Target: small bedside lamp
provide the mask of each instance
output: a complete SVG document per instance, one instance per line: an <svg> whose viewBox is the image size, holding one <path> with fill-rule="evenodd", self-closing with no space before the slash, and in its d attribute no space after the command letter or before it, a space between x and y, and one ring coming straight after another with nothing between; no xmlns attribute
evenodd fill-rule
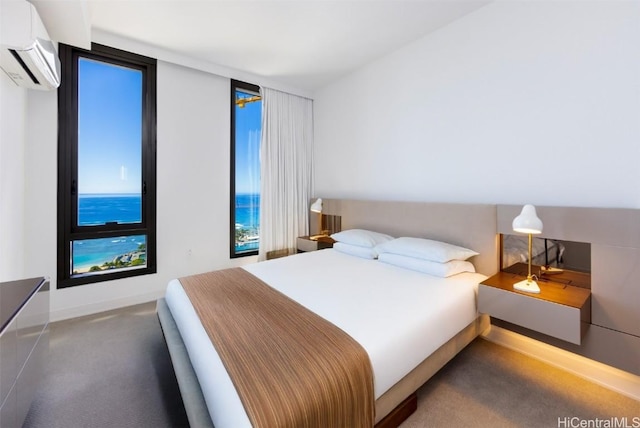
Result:
<svg viewBox="0 0 640 428"><path fill-rule="evenodd" d="M528 272L527 279L514 284L514 289L521 291L532 293L540 293L540 289L538 285L531 275L532 249L532 234L541 234L543 227L542 221L537 216L535 208L533 205L525 205L522 210L519 216L514 219L512 223L512 229L516 232L528 234L528 251L529 255L528 260Z"/></svg>
<svg viewBox="0 0 640 428"><path fill-rule="evenodd" d="M318 213L318 234L310 237L311 240L317 240L320 238L325 236L322 231L322 200L323 199L319 198L310 206L310 211L313 212Z"/></svg>

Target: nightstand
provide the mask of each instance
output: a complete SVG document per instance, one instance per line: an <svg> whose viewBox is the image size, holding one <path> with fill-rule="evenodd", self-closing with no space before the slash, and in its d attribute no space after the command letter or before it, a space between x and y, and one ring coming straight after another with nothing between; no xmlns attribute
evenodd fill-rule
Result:
<svg viewBox="0 0 640 428"><path fill-rule="evenodd" d="M311 240L309 236L303 236L297 238L297 252L299 253L303 252L314 251L327 248L332 248L335 241L329 237L322 237L317 240Z"/></svg>
<svg viewBox="0 0 640 428"><path fill-rule="evenodd" d="M540 288L540 294L535 294L517 291L513 288L513 284L523 279L521 275L502 271L480 283L478 291L478 310L495 318L515 324L529 329L579 345L582 337L591 321L591 289L574 286L559 282L550 281L546 277L537 281Z"/></svg>

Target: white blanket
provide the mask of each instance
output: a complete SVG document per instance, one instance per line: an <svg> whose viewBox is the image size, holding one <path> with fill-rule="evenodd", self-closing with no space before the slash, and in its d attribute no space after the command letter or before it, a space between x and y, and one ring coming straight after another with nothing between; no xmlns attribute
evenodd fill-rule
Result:
<svg viewBox="0 0 640 428"><path fill-rule="evenodd" d="M359 258L327 249L249 265L244 268L265 282L331 322L349 334L362 345L369 355L373 367L376 399L402 378L427 357L476 318L476 285L487 277L476 273L466 273L447 278L439 278L393 266L378 261ZM198 379L214 425L219 428L250 426L248 418L230 379L178 280L172 280L167 289L166 300L179 329Z"/></svg>

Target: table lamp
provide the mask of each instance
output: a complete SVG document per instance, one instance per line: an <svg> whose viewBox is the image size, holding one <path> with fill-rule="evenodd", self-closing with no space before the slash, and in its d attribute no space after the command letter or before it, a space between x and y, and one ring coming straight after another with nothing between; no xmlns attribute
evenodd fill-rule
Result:
<svg viewBox="0 0 640 428"><path fill-rule="evenodd" d="M542 221L537 216L535 206L527 204L523 208L519 216L514 219L512 223L512 228L515 232L527 234L528 236L528 274L526 279L515 284L514 285L514 289L521 291L532 293L540 293L540 289L537 283L533 279L531 272L532 256L532 234L541 234L543 227Z"/></svg>
<svg viewBox="0 0 640 428"><path fill-rule="evenodd" d="M323 199L319 198L314 202L312 203L310 207L310 211L313 212L318 213L318 234L316 235L310 236L309 240L310 239L313 240L317 240L320 238L326 236L323 234L322 227L322 200Z"/></svg>

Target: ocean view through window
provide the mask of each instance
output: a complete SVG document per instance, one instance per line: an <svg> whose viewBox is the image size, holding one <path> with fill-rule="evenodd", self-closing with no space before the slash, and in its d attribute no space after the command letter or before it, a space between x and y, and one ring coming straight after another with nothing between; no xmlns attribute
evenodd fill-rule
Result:
<svg viewBox="0 0 640 428"><path fill-rule="evenodd" d="M107 272L112 269L120 269L142 267L146 266L146 238L143 234L142 235L127 236L81 240L77 240L73 241L73 265L72 269L74 274L82 274L103 272Z"/></svg>
<svg viewBox="0 0 640 428"><path fill-rule="evenodd" d="M141 235L79 240L74 240L72 244L72 274L93 274L115 269L146 267L146 237ZM119 224L136 223L141 222L141 194L78 194L78 226L90 226L103 225L108 222L115 222Z"/></svg>
<svg viewBox="0 0 640 428"><path fill-rule="evenodd" d="M93 43L90 51L61 44L60 51L63 79L59 92L59 207L58 211L60 244L58 252L58 285L63 287L150 273L155 273L155 121L156 60Z"/></svg>
<svg viewBox="0 0 640 428"><path fill-rule="evenodd" d="M240 253L250 251L258 251L259 239L260 194L237 194L235 204L235 252Z"/></svg>
<svg viewBox="0 0 640 428"><path fill-rule="evenodd" d="M231 196L231 257L237 257L257 254L260 240L260 149L262 102L258 86L232 80L231 87L231 126L232 134L231 149Z"/></svg>
<svg viewBox="0 0 640 428"><path fill-rule="evenodd" d="M78 225L83 226L91 226L104 224L108 222L127 223L139 223L141 220L141 194L81 194L78 195Z"/></svg>

